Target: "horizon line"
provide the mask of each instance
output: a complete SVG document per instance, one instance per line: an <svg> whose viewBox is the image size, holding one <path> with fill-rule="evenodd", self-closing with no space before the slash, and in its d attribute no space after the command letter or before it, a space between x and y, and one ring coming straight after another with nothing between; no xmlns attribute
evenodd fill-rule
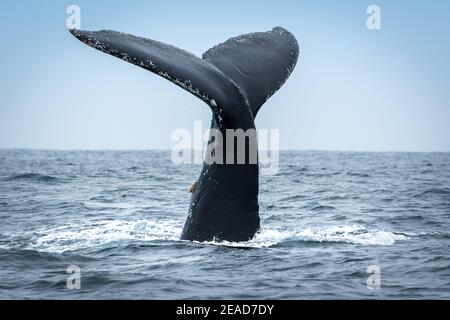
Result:
<svg viewBox="0 0 450 320"><path fill-rule="evenodd" d="M148 151L166 151L170 152L173 150L169 148L162 149L160 148L44 148L22 147L0 147L0 151L20 150L25 151L49 151L72 152L78 151L83 152L102 152L106 151L115 152ZM348 149L316 149L307 148L303 149L279 149L280 152L288 152L292 151L305 152L332 152L355 153L450 153L450 150L435 150L431 151L417 150L362 150L354 149L356 150ZM199 150L197 149L186 149L184 150L199 151L204 151L204 149ZM266 152L271 150L258 150L261 152Z"/></svg>

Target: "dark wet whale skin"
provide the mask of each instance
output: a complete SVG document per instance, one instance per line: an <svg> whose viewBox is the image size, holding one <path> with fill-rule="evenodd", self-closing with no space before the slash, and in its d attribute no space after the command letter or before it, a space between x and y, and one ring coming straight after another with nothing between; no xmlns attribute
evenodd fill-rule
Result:
<svg viewBox="0 0 450 320"><path fill-rule="evenodd" d="M181 237L182 239L199 241L224 240L233 242L250 240L260 228L258 197L259 183L258 164L247 164L204 164L201 174L194 192L193 192L189 211ZM248 123L249 128L254 128L254 120L249 118ZM223 140L222 149L226 144L226 135L223 131ZM211 127L217 129L217 125L213 119ZM248 160L248 146L246 146L246 157ZM224 150L224 159L228 151Z"/></svg>
<svg viewBox="0 0 450 320"><path fill-rule="evenodd" d="M71 30L72 34L83 42L101 51L117 57L155 73L165 78L200 98L210 106L213 116L211 127L221 131L223 138L222 145L215 148L223 148L223 164L209 164L205 163L192 196L188 215L180 239L195 241L209 241L213 240L234 242L251 240L260 228L259 208L258 203L259 177L258 164L226 164L226 154L231 151L226 149L226 129L255 129L255 118L260 108L285 82L295 67L298 57L298 45L294 36L283 28L277 27L270 31L247 34L232 38L208 50L201 59L181 49L153 40L113 31L99 31L95 32ZM245 149L247 161L249 150L248 143Z"/></svg>

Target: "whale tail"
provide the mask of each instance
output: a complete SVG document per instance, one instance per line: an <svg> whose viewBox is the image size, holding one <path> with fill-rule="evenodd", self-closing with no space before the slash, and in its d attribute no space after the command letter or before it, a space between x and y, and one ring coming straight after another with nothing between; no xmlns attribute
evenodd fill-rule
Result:
<svg viewBox="0 0 450 320"><path fill-rule="evenodd" d="M202 58L170 45L144 38L113 31L99 31L95 32L71 30L72 34L87 45L141 67L165 78L201 99L209 105L213 113L212 127L220 129L223 134L224 129L255 129L255 118L263 103L280 88L289 76L297 61L299 48L294 36L284 29L277 27L270 31L241 35L216 46L204 53ZM258 163L237 164L233 161L230 165L228 161L218 163L205 163L197 185L192 190L191 205L181 237L185 240L206 241L210 240L245 241L251 239L260 228L258 197ZM237 158L237 146L235 145L221 155L223 161L230 155ZM226 134L215 149L219 150L227 145ZM250 140L245 149L245 159L249 158Z"/></svg>
<svg viewBox="0 0 450 320"><path fill-rule="evenodd" d="M254 117L267 99L273 95L285 82L294 68L298 59L299 49L295 37L288 31L279 26L268 32L260 32L247 34L232 38L210 49L203 54L202 59L188 52L170 45L157 41L124 33L109 30L95 31L82 31L74 29L69 30L74 36L87 45L155 73L165 78L193 94L207 103L215 114L221 111L227 112L225 102L230 91L227 87L231 85L235 86L243 96Z"/></svg>

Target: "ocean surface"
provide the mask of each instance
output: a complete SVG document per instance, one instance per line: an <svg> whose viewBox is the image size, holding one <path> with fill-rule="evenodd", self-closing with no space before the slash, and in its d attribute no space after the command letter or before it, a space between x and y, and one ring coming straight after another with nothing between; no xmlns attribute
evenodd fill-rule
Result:
<svg viewBox="0 0 450 320"><path fill-rule="evenodd" d="M189 206L189 188L200 172L199 165L176 165L170 162L170 151L66 151L0 150L0 299L45 298L68 299L318 299L387 299L450 298L450 153L373 153L305 151L280 153L280 170L277 175L260 177L260 210L262 230L253 240L243 243L195 243L178 240ZM68 289L68 266L80 267L80 289ZM77 283L70 277L69 284Z"/></svg>

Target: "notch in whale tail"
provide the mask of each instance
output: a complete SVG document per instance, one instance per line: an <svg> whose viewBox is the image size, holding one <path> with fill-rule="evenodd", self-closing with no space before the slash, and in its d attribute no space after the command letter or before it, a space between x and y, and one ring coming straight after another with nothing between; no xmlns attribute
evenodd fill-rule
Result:
<svg viewBox="0 0 450 320"><path fill-rule="evenodd" d="M236 87L243 96L255 117L260 108L285 82L294 68L298 58L299 49L295 37L285 29L277 27L267 32L260 32L247 34L232 38L210 49L203 54L202 59L186 51L164 43L120 32L105 30L92 32L73 29L69 31L81 41L90 46L155 73L165 78L193 94L207 103L215 115L222 110L226 112L226 102L230 92L227 88L231 86Z"/></svg>

